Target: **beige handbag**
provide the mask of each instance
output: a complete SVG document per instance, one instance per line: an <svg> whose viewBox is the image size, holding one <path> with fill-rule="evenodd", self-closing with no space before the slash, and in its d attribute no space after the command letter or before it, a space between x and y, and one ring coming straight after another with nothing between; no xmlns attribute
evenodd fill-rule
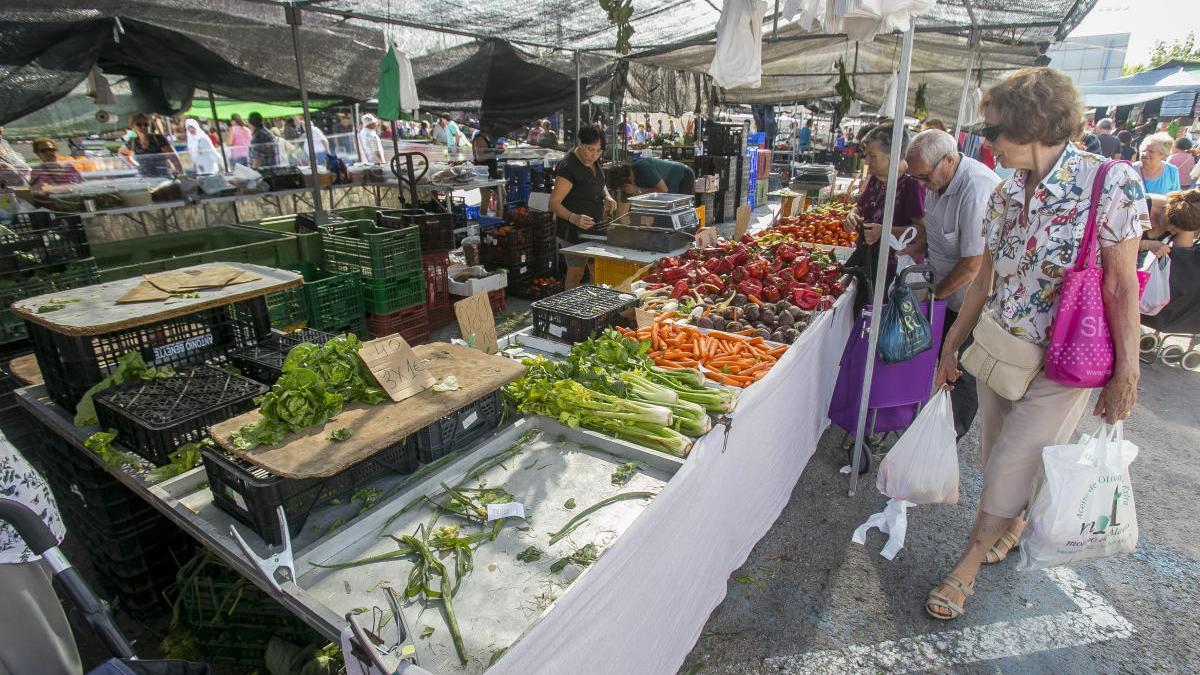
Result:
<svg viewBox="0 0 1200 675"><path fill-rule="evenodd" d="M984 383L1000 396L1011 401L1017 401L1023 397L1031 383L1043 369L1045 354L1044 348L1030 343L1011 334L994 320L985 309L973 331L973 344L962 353L961 366L979 381Z"/></svg>

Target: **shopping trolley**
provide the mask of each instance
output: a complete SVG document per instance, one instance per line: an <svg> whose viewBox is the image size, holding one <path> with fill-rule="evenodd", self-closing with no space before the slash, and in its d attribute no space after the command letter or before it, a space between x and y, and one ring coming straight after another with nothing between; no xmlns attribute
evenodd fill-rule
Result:
<svg viewBox="0 0 1200 675"><path fill-rule="evenodd" d="M898 273L897 278L906 279L911 275L921 275L923 280L908 284L921 300L919 304L930 322L934 348L925 351L910 360L893 364L884 363L877 352L867 414L865 435L869 445L878 446L870 441L875 436L906 429L930 397L937 364L946 308L945 300L933 300L933 268L928 265L912 265ZM863 308L844 349L828 415L831 421L845 431L849 444L843 443L852 464L853 443L858 429L858 418L865 373L871 321L871 306ZM864 473L870 469L870 452L866 452L859 473ZM868 285L861 287L860 292L870 293Z"/></svg>
<svg viewBox="0 0 1200 675"><path fill-rule="evenodd" d="M1150 363L1159 360L1168 365L1177 366L1200 373L1200 267L1200 249L1193 247L1171 250L1170 302L1155 316L1142 315L1141 324L1153 332L1142 334L1139 345L1143 362ZM1173 337L1183 338L1187 346L1174 342L1168 343L1167 339Z"/></svg>
<svg viewBox="0 0 1200 675"><path fill-rule="evenodd" d="M12 499L0 498L0 522L6 522L13 527L32 552L42 557L58 586L74 605L73 615L78 619L72 625L87 625L114 658L89 671L89 675L208 675L212 672L208 664L176 660L140 660L135 656L133 648L115 624L108 605L96 595L59 549L57 540L43 520L31 509Z"/></svg>

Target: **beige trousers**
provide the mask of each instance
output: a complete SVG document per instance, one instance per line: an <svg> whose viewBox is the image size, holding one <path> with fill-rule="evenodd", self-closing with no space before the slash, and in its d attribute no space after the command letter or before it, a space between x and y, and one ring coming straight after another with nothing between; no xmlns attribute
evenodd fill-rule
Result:
<svg viewBox="0 0 1200 675"><path fill-rule="evenodd" d="M82 671L80 659L72 633L59 600L51 584L50 575L40 560L35 562L0 564L0 675L79 675Z"/></svg>
<svg viewBox="0 0 1200 675"><path fill-rule="evenodd" d="M1042 473L1042 451L1044 447L1064 443L1069 440L1084 411L1092 390L1066 387L1047 379L1043 373L1035 378L1023 398L1014 402L997 395L982 381L977 381L981 433L980 458L983 474L983 487L979 508L987 514L1009 518L1018 516L1025 508Z"/></svg>

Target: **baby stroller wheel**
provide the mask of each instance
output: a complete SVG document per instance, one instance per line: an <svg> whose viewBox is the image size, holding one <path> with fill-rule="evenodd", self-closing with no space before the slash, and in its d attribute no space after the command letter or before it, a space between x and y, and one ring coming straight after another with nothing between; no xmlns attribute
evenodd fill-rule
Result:
<svg viewBox="0 0 1200 675"><path fill-rule="evenodd" d="M1157 350L1161 343L1162 339L1160 335L1156 333L1150 333L1141 335L1139 343L1139 351L1144 354L1151 353Z"/></svg>
<svg viewBox="0 0 1200 675"><path fill-rule="evenodd" d="M1180 366L1192 372L1200 372L1200 350L1196 350L1194 349L1183 354L1180 358Z"/></svg>
<svg viewBox="0 0 1200 675"><path fill-rule="evenodd" d="M1186 349L1179 345L1168 345L1162 349L1160 357L1163 363L1173 366L1179 366Z"/></svg>

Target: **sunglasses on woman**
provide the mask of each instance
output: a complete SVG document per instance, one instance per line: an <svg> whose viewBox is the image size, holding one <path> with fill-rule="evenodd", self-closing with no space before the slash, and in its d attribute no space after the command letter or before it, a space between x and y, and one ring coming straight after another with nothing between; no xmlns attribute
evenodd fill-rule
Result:
<svg viewBox="0 0 1200 675"><path fill-rule="evenodd" d="M989 142L995 142L1004 129L999 125L985 125L978 127L977 134L983 137Z"/></svg>

